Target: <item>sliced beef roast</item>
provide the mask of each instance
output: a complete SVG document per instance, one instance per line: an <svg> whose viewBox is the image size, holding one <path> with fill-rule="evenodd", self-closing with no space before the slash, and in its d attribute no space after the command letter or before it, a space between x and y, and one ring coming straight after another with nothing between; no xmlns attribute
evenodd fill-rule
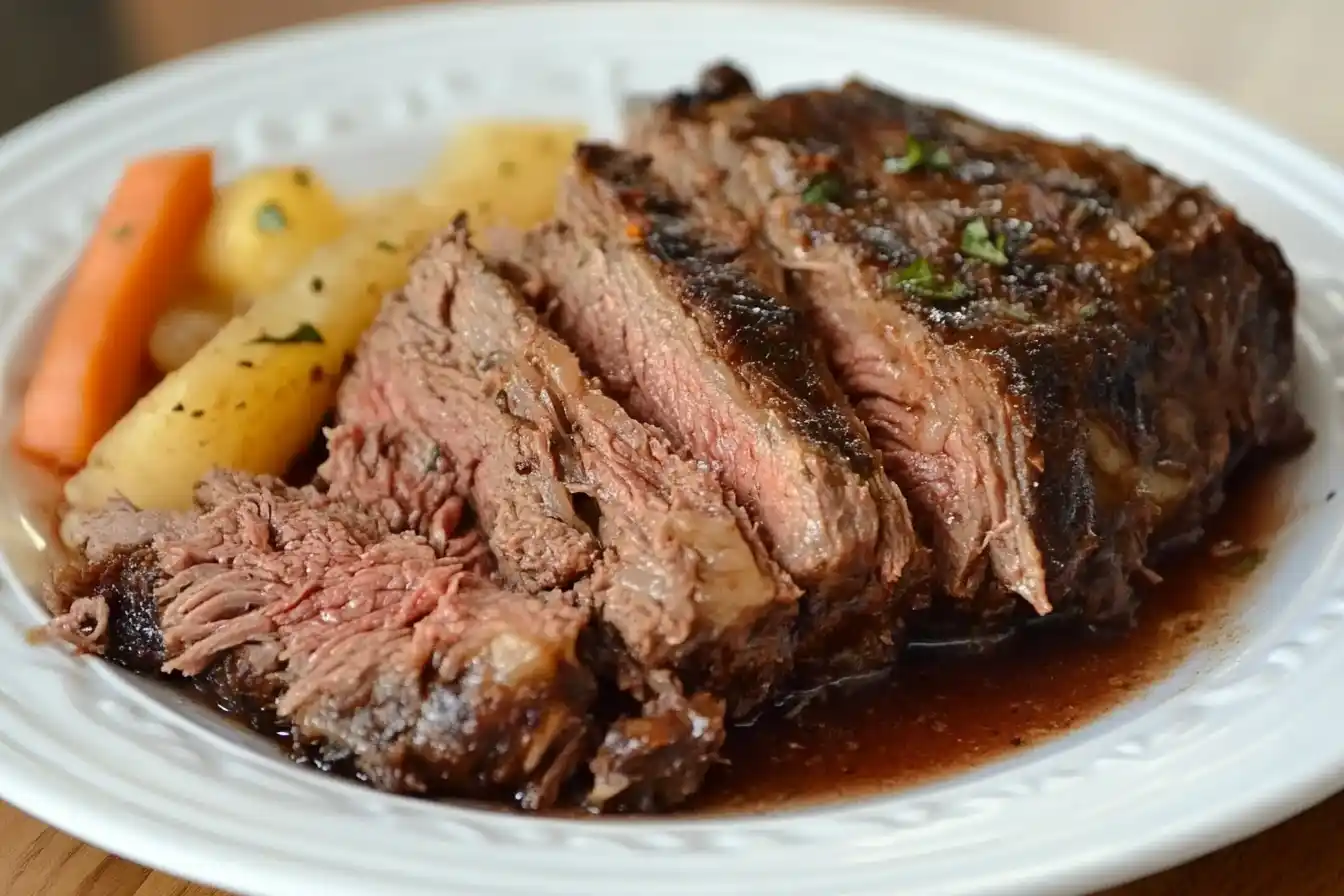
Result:
<svg viewBox="0 0 1344 896"><path fill-rule="evenodd" d="M210 476L198 491L199 509L135 529L110 516L117 530L99 534L106 548L98 559L63 571L48 593L58 632L137 671L186 675L209 685L222 703L256 720L265 718L289 730L296 745L324 764L350 769L383 790L513 800L535 808L551 804L588 751L594 680L578 661L577 642L585 614L571 607L502 589L487 578L489 558L479 534L461 527L461 501L447 496L436 508L420 502L424 489L397 514L408 520L417 505L449 535L437 546L409 531L391 532L388 519L311 488L295 489L273 480L220 473ZM438 479L452 482L452 470L440 468Z"/></svg>
<svg viewBox="0 0 1344 896"><path fill-rule="evenodd" d="M412 315L423 324L436 314L454 354L477 372L502 409L545 438L565 487L590 506L589 521L604 550L596 574L580 587L593 598L600 618L620 636L623 659L634 661L636 671L679 668L686 683L729 696L737 715L756 706L789 671L789 642L798 591L771 560L747 521L726 496L711 471L674 453L658 430L634 420L582 373L571 350L541 324L514 284L470 245L464 225L437 239L415 267L405 306L390 306L386 318ZM537 472L519 465L514 474L524 480Z"/></svg>
<svg viewBox="0 0 1344 896"><path fill-rule="evenodd" d="M695 790L721 742L724 710L740 716L754 709L790 675L797 589L770 558L744 516L725 495L712 471L676 455L658 430L632 419L581 372L572 351L541 325L510 279L470 245L464 222L459 225L435 242L415 266L402 302L391 302L364 346L363 357L370 358L393 347L378 334L393 331L405 339L433 342L514 426L533 435L537 462L515 461L513 478L540 477L549 491L558 485L574 496L576 512L596 536L602 552L592 575L574 584L576 595L590 604L616 641L599 654L613 662L620 688L644 704L644 717L619 721L593 761L595 782L590 801L642 807ZM365 411L370 380L361 378L356 377L340 402L343 418L358 419ZM413 367L402 368L402 382L423 376ZM382 395L399 387L380 381ZM640 731L652 737L640 750ZM461 391L442 400L460 401Z"/></svg>
<svg viewBox="0 0 1344 896"><path fill-rule="evenodd" d="M741 263L734 248L717 243L687 205L677 201L641 160L608 146L581 146L575 172L562 191L561 223L527 235L517 253L551 287L538 300L548 305L549 320L635 416L665 428L681 449L713 464L759 525L777 560L809 594L799 632L802 657L830 668L870 668L889 654L904 598L914 593L922 558L902 499L886 479L863 430L828 371L796 308Z"/></svg>
<svg viewBox="0 0 1344 896"><path fill-rule="evenodd" d="M1248 451L1302 435L1292 396L1294 283L1279 252L1204 191L1187 187L1119 152L1087 144L1068 146L993 128L955 112L911 103L861 83L761 99L741 72L722 65L706 72L696 92L676 95L633 124L632 140L683 195L728 205L791 267L838 376L935 547L943 590L984 612L1011 607L999 595L1016 593L1042 613L1059 604L1102 618L1128 610L1131 576L1170 544L1189 542L1221 501L1224 477Z"/></svg>
<svg viewBox="0 0 1344 896"><path fill-rule="evenodd" d="M514 585L533 592L569 586L591 573L599 551L597 537L575 507L563 465L570 460L557 449L553 432L511 413L499 385L443 324L446 309L435 303L442 298L408 291L394 294L363 339L355 363L339 391L339 418L366 427L386 426L419 433L425 445L424 469L432 469L442 456L465 475L472 502L502 572Z"/></svg>

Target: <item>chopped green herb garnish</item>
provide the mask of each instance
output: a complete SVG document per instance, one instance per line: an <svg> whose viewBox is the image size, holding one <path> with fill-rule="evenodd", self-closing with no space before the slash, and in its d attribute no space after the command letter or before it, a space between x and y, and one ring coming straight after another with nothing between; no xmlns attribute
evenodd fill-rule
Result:
<svg viewBox="0 0 1344 896"><path fill-rule="evenodd" d="M299 168L294 171L293 176L294 183L301 188L306 188L310 186L311 182L311 176L309 171L305 168Z"/></svg>
<svg viewBox="0 0 1344 896"><path fill-rule="evenodd" d="M977 217L966 224L963 230L960 249L964 255L981 260L996 266L1008 265L1009 260L1004 252L1005 238L1003 234L992 236L983 218Z"/></svg>
<svg viewBox="0 0 1344 896"><path fill-rule="evenodd" d="M1099 309L1095 303L1090 303L1081 307L1078 312L1079 317L1085 321L1095 318Z"/></svg>
<svg viewBox="0 0 1344 896"><path fill-rule="evenodd" d="M426 473L434 472L437 468L438 462L441 456L441 449L437 443L431 446L428 459L425 468Z"/></svg>
<svg viewBox="0 0 1344 896"><path fill-rule="evenodd" d="M379 240L376 244L376 248L380 251L392 254L398 252L399 250L397 246L391 242L386 240Z"/></svg>
<svg viewBox="0 0 1344 896"><path fill-rule="evenodd" d="M266 233L284 231L288 225L288 219L283 209L276 202L267 202L259 208L256 217L256 225L259 231Z"/></svg>
<svg viewBox="0 0 1344 896"><path fill-rule="evenodd" d="M120 242L124 241L130 237L134 232L133 226L127 222L119 226L112 231L111 235L114 240Z"/></svg>
<svg viewBox="0 0 1344 896"><path fill-rule="evenodd" d="M811 179L802 192L801 197L803 202L809 204L820 204L833 203L840 198L842 186L838 175L828 172L817 175Z"/></svg>
<svg viewBox="0 0 1344 896"><path fill-rule="evenodd" d="M324 340L320 332L311 324L307 322L302 322L290 333L283 336L272 336L264 332L250 342L256 344L291 344L306 343L323 344Z"/></svg>
<svg viewBox="0 0 1344 896"><path fill-rule="evenodd" d="M1001 303L999 307L1002 312L1005 316L1017 321L1024 323L1030 323L1033 319L1030 311L1022 305L1014 303Z"/></svg>
<svg viewBox="0 0 1344 896"><path fill-rule="evenodd" d="M922 258L888 276L887 283L889 288L902 290L913 296L937 300L955 300L967 297L971 293L967 286L959 281L949 281L936 273L926 258Z"/></svg>
<svg viewBox="0 0 1344 896"><path fill-rule="evenodd" d="M951 158L947 148L923 142L912 136L906 138L905 152L903 156L890 156L883 160L883 169L888 174L903 174L911 172L922 166L932 171L943 171L951 168Z"/></svg>

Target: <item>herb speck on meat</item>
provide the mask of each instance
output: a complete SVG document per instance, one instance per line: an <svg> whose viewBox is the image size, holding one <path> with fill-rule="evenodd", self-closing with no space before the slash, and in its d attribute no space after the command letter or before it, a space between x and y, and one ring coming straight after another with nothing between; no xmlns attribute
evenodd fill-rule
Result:
<svg viewBox="0 0 1344 896"><path fill-rule="evenodd" d="M813 177L803 190L801 196L803 202L815 205L833 203L837 202L841 197L843 192L840 177L832 172L824 172Z"/></svg>
<svg viewBox="0 0 1344 896"><path fill-rule="evenodd" d="M960 250L964 255L981 260L996 266L1008 265L1009 260L1004 251L1005 237L1002 233L992 237L983 218L978 217L968 222L963 229Z"/></svg>

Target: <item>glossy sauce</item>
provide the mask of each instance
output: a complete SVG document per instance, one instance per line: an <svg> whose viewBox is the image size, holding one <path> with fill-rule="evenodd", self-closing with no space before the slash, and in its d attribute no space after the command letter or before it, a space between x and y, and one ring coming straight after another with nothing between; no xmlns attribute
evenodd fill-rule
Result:
<svg viewBox="0 0 1344 896"><path fill-rule="evenodd" d="M729 732L725 752L726 765L713 772L690 812L749 812L866 796L936 780L1045 742L1076 728L1123 704L1169 673L1196 648L1236 634L1230 619L1243 578L1254 565L1255 548L1267 546L1287 514L1274 498L1282 471L1264 470L1247 475L1231 486L1229 502L1213 522L1202 546L1160 570L1164 582L1144 588L1134 627L1120 632L1093 631L1077 625L1049 626L1025 633L985 656L950 656L939 650L910 650L893 676L852 691L819 699L789 717L771 716Z"/></svg>

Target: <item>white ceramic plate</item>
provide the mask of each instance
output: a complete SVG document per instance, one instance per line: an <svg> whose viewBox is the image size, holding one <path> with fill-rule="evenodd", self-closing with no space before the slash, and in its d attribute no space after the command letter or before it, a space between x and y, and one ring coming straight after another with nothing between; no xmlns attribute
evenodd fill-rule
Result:
<svg viewBox="0 0 1344 896"><path fill-rule="evenodd" d="M0 324L6 421L10 421L44 299L74 258L124 160L143 151L205 141L219 148L225 176L261 161L307 160L351 190L408 182L456 120L483 115L585 116L602 136L615 136L622 96L684 84L709 59L729 55L747 64L766 88L854 73L1064 137L1090 135L1131 147L1189 179L1208 182L1284 246L1303 278L1300 337L1302 397L1320 440L1288 479L1294 515L1254 581L1232 636L1195 656L1142 698L1063 739L943 783L861 802L767 816L680 822L539 820L395 798L290 766L261 743L157 686L25 641L24 633L43 618L29 591L9 589L0 600L0 798L116 853L193 879L252 894L677 894L1041 894L1087 891L1170 865L1270 825L1344 783L1344 594L1341 589L1344 500L1327 502L1344 448L1343 298L1328 285L1344 260L1344 176L1314 156L1196 95L1120 68L1012 35L907 14L675 2L427 7L293 31L163 67L78 101L0 140ZM50 484L8 458L0 480L8 577L30 588L43 571L41 497Z"/></svg>

